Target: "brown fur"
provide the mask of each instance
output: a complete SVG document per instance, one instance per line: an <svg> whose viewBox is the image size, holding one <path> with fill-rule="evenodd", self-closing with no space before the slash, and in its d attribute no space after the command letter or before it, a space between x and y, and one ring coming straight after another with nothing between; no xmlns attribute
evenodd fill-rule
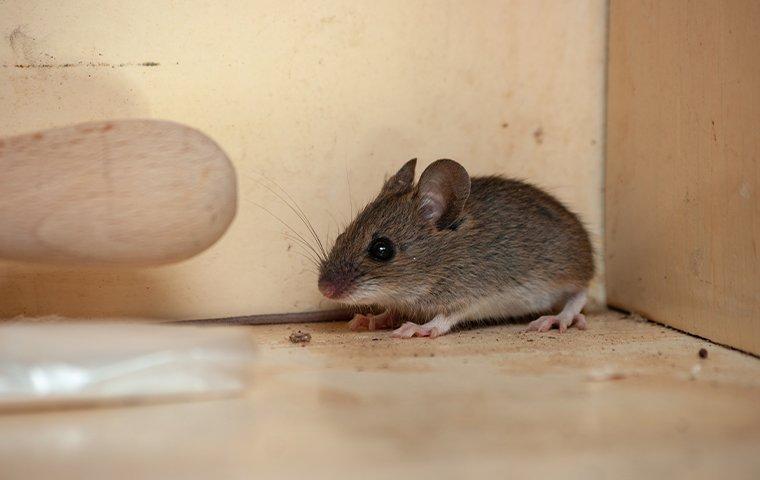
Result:
<svg viewBox="0 0 760 480"><path fill-rule="evenodd" d="M447 313L511 287L547 282L563 292L586 289L594 273L592 247L587 233L577 216L551 195L525 182L496 176L469 178L447 173L451 167L436 179L451 177L452 184L434 185L445 199L445 206L457 209L454 216L449 209L440 217L454 219L443 224L424 220L421 210L422 188L432 188L421 184L433 165L426 170L417 186L413 184L415 162L411 161L387 181L378 197L365 207L338 238L320 269L320 283L329 282L347 294L346 303L375 304L414 316L428 318L438 313ZM396 244L396 256L386 264L368 258L367 250L372 238L385 236ZM463 203L459 194L446 196L448 191L461 192L466 188L470 192ZM373 293L368 296L359 294L370 289Z"/></svg>

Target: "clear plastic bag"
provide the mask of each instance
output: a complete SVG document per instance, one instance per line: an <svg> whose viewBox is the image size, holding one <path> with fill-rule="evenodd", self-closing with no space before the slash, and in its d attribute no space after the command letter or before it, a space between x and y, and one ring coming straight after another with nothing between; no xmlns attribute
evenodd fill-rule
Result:
<svg viewBox="0 0 760 480"><path fill-rule="evenodd" d="M253 351L249 330L237 327L200 327L129 323L110 323L68 322L40 323L13 322L0 325L0 409L43 408L54 406L160 401L235 394L242 392L250 383Z"/></svg>

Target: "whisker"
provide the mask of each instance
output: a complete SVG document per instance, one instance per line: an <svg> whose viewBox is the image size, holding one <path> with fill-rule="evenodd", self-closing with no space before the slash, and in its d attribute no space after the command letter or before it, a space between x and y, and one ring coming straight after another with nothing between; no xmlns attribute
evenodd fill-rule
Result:
<svg viewBox="0 0 760 480"><path fill-rule="evenodd" d="M310 258L301 252L300 251L296 251L294 252L300 255L311 263L314 264L315 267L316 265L311 258ZM309 269L309 271L314 272L312 273L317 273L316 270Z"/></svg>
<svg viewBox="0 0 760 480"><path fill-rule="evenodd" d="M344 231L346 227L345 224L342 228L336 217L333 214L333 213L328 210L326 210L327 213L333 221L338 231ZM325 244L330 245L329 238L328 239L328 243ZM329 236L329 229L328 231L328 238Z"/></svg>
<svg viewBox="0 0 760 480"><path fill-rule="evenodd" d="M292 211L306 227L312 237L316 240L320 250L324 253L324 248L320 243L315 231L304 211L300 207L290 194L282 187L273 180L260 173L261 177L275 186L291 199L292 204L268 185L261 181L249 176L253 180L265 188L274 195Z"/></svg>
<svg viewBox="0 0 760 480"><path fill-rule="evenodd" d="M249 199L244 197L247 201L256 206L267 212L271 216L277 220L283 225L296 235L296 238L286 233L285 236L291 239L308 248L309 252L313 252L314 258L318 263L324 260L320 254L311 243L306 240L303 236L292 227L279 217L275 215L269 210L261 205Z"/></svg>
<svg viewBox="0 0 760 480"><path fill-rule="evenodd" d="M284 198L268 185L262 183L260 184L276 196L291 209L306 227L307 229L316 241L323 257L327 258L327 252L316 231L303 210L294 198L282 187L274 181L262 174L260 174L264 179L271 183L283 193L290 201L290 202Z"/></svg>
<svg viewBox="0 0 760 480"><path fill-rule="evenodd" d="M304 249L311 257L313 261L319 263L320 259L314 256L314 253L309 249L311 246L300 238L294 236L288 232L284 232L283 234L285 238L297 242L297 246Z"/></svg>
<svg viewBox="0 0 760 480"><path fill-rule="evenodd" d="M258 203L252 202L256 206L260 208L266 212L281 223L281 224L287 228L303 241L317 257L322 258L317 250L301 236L298 232L285 222L266 208Z"/></svg>
<svg viewBox="0 0 760 480"><path fill-rule="evenodd" d="M294 250L294 253L296 253L303 257L308 261L310 265L314 266L315 268L319 268L319 265L317 261L311 256L303 250Z"/></svg>

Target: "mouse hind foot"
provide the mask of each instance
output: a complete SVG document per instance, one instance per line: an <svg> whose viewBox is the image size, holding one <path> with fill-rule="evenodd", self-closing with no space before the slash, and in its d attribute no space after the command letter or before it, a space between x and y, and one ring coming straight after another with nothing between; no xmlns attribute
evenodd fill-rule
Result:
<svg viewBox="0 0 760 480"><path fill-rule="evenodd" d="M574 326L580 330L585 330L587 327L586 317L581 312L587 301L587 292L584 290L571 296L560 313L556 315L545 315L529 323L525 331L530 331L545 332L556 326L562 334L569 328Z"/></svg>

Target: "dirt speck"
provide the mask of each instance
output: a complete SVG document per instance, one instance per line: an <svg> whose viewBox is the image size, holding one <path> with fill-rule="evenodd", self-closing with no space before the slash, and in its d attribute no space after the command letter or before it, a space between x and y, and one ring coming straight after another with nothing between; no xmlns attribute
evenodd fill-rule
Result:
<svg viewBox="0 0 760 480"><path fill-rule="evenodd" d="M290 334L289 339L292 343L299 343L303 344L307 343L311 341L311 334L307 332L303 332L299 330Z"/></svg>
<svg viewBox="0 0 760 480"><path fill-rule="evenodd" d="M699 358L704 359L705 359L708 357L708 353L707 349L703 348L700 348L699 352L698 350L698 354Z"/></svg>
<svg viewBox="0 0 760 480"><path fill-rule="evenodd" d="M501 128L503 129L507 129L509 127L509 123L507 122L502 122L501 124Z"/></svg>
<svg viewBox="0 0 760 480"><path fill-rule="evenodd" d="M543 142L544 136L544 132L542 128L543 127L538 127L533 133L534 141L535 139L536 144L541 145Z"/></svg>

